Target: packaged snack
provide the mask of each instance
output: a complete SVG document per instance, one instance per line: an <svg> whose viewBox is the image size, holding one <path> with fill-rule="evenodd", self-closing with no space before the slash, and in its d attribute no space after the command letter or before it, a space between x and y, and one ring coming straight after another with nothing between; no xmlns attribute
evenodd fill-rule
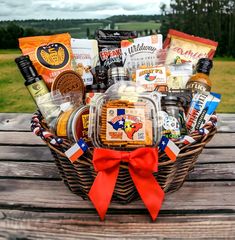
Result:
<svg viewBox="0 0 235 240"><path fill-rule="evenodd" d="M211 116L214 112L220 102L221 96L220 94L214 93L205 92L203 93L199 93L195 94L193 98L188 112L186 118L186 124L187 128L190 133L203 127L209 120Z"/></svg>
<svg viewBox="0 0 235 240"><path fill-rule="evenodd" d="M142 146L155 146L160 138L160 133L158 125L158 113L160 106L160 98L155 94L143 92L143 88L139 87L132 82L122 81L124 82L119 82L111 86L104 95L100 96L95 103L91 101L90 114L89 136L92 140L93 146L98 147L120 149L132 149Z"/></svg>
<svg viewBox="0 0 235 240"><path fill-rule="evenodd" d="M122 59L121 45L120 44L122 40L127 39L131 39L137 37L137 33L134 31L113 30L104 30L98 29L95 34L96 38L98 41L99 54L100 60L101 65L107 67L107 68L114 67L123 66Z"/></svg>
<svg viewBox="0 0 235 240"><path fill-rule="evenodd" d="M99 57L98 52L98 45L97 40L80 39L76 39L72 38L71 41L71 45L74 58L76 64L76 68L75 70L78 74L82 76L85 85L92 85L93 83L93 74L91 73L91 69L96 67L98 60Z"/></svg>
<svg viewBox="0 0 235 240"><path fill-rule="evenodd" d="M168 66L169 71L169 75L167 79L167 83L168 89L184 89L186 88L186 84L189 78L192 76L193 72L193 66L191 62L185 62L187 63L179 64L173 64Z"/></svg>
<svg viewBox="0 0 235 240"><path fill-rule="evenodd" d="M35 67L39 75L41 75L43 79L46 83L49 88L50 89L53 82L56 77L63 71L68 70L72 70L72 66L71 62L72 56L70 40L70 36L67 32L63 34L60 34L48 36L40 36L19 38L19 46L21 50L24 55L29 55L30 59Z"/></svg>
<svg viewBox="0 0 235 240"><path fill-rule="evenodd" d="M166 85L167 76L166 73L166 68L163 66L159 66L155 67L143 68L136 70L136 83L141 85L148 91L153 91L158 87L162 85Z"/></svg>
<svg viewBox="0 0 235 240"><path fill-rule="evenodd" d="M68 70L59 74L54 81L52 85L51 90L54 91L59 90L62 95L65 95L71 92L75 93L80 94L81 98L83 98L85 91L85 89L83 81L80 75L78 75L75 71L69 70Z"/></svg>
<svg viewBox="0 0 235 240"><path fill-rule="evenodd" d="M218 45L218 42L217 42L207 39L191 35L178 31L171 29L170 29L168 33L167 37L164 42L163 47L164 49L168 48L168 51L166 60L166 64L178 64L183 63L188 61L195 65L200 58L208 58L212 59L215 53L216 49Z"/></svg>
<svg viewBox="0 0 235 240"><path fill-rule="evenodd" d="M155 66L157 65L158 54L158 50L162 49L162 35L160 34L156 34L158 35L153 35L144 37L134 38L136 39L123 40L121 43L121 49L123 56L123 61L124 67L128 68L131 73L135 72L140 66L144 65L148 67Z"/></svg>

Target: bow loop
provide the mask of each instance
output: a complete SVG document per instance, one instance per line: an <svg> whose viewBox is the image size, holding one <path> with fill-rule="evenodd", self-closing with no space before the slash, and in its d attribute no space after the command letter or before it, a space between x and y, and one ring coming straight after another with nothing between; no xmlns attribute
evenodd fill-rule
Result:
<svg viewBox="0 0 235 240"><path fill-rule="evenodd" d="M135 171L139 171L144 172L147 174L152 174L152 173L157 171L158 169L158 154L157 149L151 148L139 148L132 152L131 153L130 165L132 166Z"/></svg>

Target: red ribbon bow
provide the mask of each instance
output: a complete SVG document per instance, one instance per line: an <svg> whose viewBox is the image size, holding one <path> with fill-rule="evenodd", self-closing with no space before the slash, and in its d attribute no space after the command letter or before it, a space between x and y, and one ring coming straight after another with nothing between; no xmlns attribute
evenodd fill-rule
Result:
<svg viewBox="0 0 235 240"><path fill-rule="evenodd" d="M135 150L131 152L126 152L99 148L94 150L93 159L93 164L95 169L98 173L96 178L90 190L89 195L90 199L94 205L101 219L104 220L108 207L110 203L117 179L121 162L128 162L130 176L131 176L134 183L139 194L154 221L156 219L158 214L161 207L164 196L164 191L163 191L155 178L152 173L158 171L158 154L157 149L151 148L140 148Z"/></svg>

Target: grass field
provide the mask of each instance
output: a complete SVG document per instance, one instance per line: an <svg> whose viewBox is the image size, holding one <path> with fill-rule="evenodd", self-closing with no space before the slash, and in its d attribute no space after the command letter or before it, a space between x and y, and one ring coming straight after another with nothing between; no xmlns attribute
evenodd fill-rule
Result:
<svg viewBox="0 0 235 240"><path fill-rule="evenodd" d="M15 64L14 59L21 53L17 50L0 50L0 112L33 112L36 108L36 107L24 85L24 81ZM219 59L214 61L214 67L211 73L211 79L213 83L212 91L217 92L222 94L222 101L218 109L218 112L222 112L235 113L235 60L229 59L223 59Z"/></svg>
<svg viewBox="0 0 235 240"><path fill-rule="evenodd" d="M118 27L118 29L127 30L143 31L147 28L148 29L157 30L159 29L161 24L159 23L154 22L156 21L148 21L150 22L145 23L147 22L133 22L119 23L115 23L115 27Z"/></svg>

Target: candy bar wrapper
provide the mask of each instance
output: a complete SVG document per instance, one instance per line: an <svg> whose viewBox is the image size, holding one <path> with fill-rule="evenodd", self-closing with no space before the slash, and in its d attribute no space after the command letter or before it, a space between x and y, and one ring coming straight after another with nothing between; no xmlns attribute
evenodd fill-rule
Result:
<svg viewBox="0 0 235 240"><path fill-rule="evenodd" d="M209 120L212 114L213 114L217 107L220 101L221 97L221 95L216 93L209 93L205 92L207 93L199 93L195 94L191 103L188 113L186 117L186 124L187 128L190 133L203 127Z"/></svg>

